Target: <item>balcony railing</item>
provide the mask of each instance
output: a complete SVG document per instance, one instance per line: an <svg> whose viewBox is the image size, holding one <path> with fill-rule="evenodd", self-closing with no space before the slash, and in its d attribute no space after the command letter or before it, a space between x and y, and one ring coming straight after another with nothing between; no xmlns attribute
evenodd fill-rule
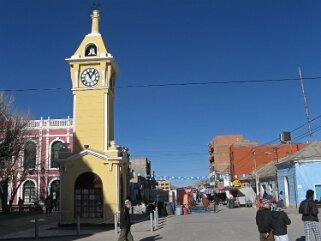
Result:
<svg viewBox="0 0 321 241"><path fill-rule="evenodd" d="M69 128L73 126L73 119L69 118L65 119L53 119L47 118L49 119L33 120L29 121L28 128L32 129L36 129L57 128Z"/></svg>

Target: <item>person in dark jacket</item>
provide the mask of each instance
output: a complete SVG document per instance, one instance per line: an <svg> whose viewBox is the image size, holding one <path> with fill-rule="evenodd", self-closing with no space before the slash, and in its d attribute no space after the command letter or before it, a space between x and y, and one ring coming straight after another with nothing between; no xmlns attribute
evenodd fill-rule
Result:
<svg viewBox="0 0 321 241"><path fill-rule="evenodd" d="M284 206L282 201L278 201L276 205L276 210L272 211L272 228L274 236L275 241L289 241L288 235L287 232L287 225L291 225L291 221L288 216L283 210Z"/></svg>
<svg viewBox="0 0 321 241"><path fill-rule="evenodd" d="M256 217L256 223L258 227L258 230L260 234L260 241L272 241L274 240L272 230L272 217L271 213L269 200L263 200L263 204L262 205L257 212Z"/></svg>
<svg viewBox="0 0 321 241"><path fill-rule="evenodd" d="M131 209L132 205L131 206L131 201L127 200L125 202L125 206L121 209L120 218L120 234L118 240L119 241L125 241L123 240L130 241L134 241L133 237L131 233L130 226L131 228L131 221L129 211Z"/></svg>
<svg viewBox="0 0 321 241"><path fill-rule="evenodd" d="M312 239L312 233L314 234L316 241L321 241L321 236L318 221L319 223L318 214L318 209L313 199L314 199L314 191L312 190L308 190L306 194L306 199L300 203L299 212L302 216L302 221L304 222L305 234L305 240L307 241L311 241Z"/></svg>
<svg viewBox="0 0 321 241"><path fill-rule="evenodd" d="M46 211L47 215L49 212L49 215L52 211L53 205L53 200L51 195L49 195L45 200Z"/></svg>

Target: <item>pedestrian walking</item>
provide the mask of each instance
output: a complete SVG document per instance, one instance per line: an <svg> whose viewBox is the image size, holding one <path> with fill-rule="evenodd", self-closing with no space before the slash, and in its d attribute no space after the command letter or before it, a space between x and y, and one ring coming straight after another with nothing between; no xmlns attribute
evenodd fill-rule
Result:
<svg viewBox="0 0 321 241"><path fill-rule="evenodd" d="M52 212L53 204L53 200L50 194L46 199L45 201L46 211L47 214Z"/></svg>
<svg viewBox="0 0 321 241"><path fill-rule="evenodd" d="M273 212L272 210L272 228L274 236L275 241L289 241L287 230L287 226L291 224L291 221L288 216L284 211L284 206L282 201L280 201L276 203L276 208Z"/></svg>
<svg viewBox="0 0 321 241"><path fill-rule="evenodd" d="M312 190L307 190L306 195L306 199L300 203L299 212L302 216L302 221L304 222L305 236L305 240L307 241L311 241L312 239L312 233L314 234L315 238L316 241L321 241L321 236L319 227L318 210L318 209L313 199L314 199L314 191Z"/></svg>
<svg viewBox="0 0 321 241"><path fill-rule="evenodd" d="M279 193L279 201L285 202L284 201L284 193L285 192L281 191Z"/></svg>
<svg viewBox="0 0 321 241"><path fill-rule="evenodd" d="M129 212L132 206L131 201L127 200L125 202L125 206L121 209L120 218L120 234L118 240L119 241L125 241L123 240L130 241L134 241L133 237L131 233L131 220Z"/></svg>
<svg viewBox="0 0 321 241"><path fill-rule="evenodd" d="M270 208L270 204L269 200L264 199L262 205L258 210L256 216L256 223L258 227L260 241L274 241L272 230L272 216Z"/></svg>
<svg viewBox="0 0 321 241"><path fill-rule="evenodd" d="M18 204L19 208L19 212L22 212L22 207L24 203L24 200L20 197L19 196Z"/></svg>

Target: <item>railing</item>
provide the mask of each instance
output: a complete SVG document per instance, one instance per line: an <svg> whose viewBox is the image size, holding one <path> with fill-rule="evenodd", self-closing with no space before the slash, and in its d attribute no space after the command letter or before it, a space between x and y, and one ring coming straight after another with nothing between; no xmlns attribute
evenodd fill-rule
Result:
<svg viewBox="0 0 321 241"><path fill-rule="evenodd" d="M33 120L29 121L28 128L32 129L45 128L61 128L72 127L73 125L73 119L69 118L65 119L53 119L47 118L49 119Z"/></svg>

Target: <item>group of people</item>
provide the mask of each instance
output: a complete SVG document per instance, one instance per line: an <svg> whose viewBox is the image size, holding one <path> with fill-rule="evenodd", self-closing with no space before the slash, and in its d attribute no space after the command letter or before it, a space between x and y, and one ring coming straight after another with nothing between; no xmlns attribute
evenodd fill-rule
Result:
<svg viewBox="0 0 321 241"><path fill-rule="evenodd" d="M256 223L258 227L260 241L287 241L290 239L288 237L287 226L291 224L291 220L290 219L284 210L284 204L282 200L276 203L276 207L271 210L271 203L269 199L264 199L256 214ZM319 228L318 209L314 201L314 190L308 190L306 194L306 199L301 202L299 209L299 213L302 214L302 221L304 222L305 236L305 241L312 241L312 235L314 235L316 241L321 241L321 236Z"/></svg>

